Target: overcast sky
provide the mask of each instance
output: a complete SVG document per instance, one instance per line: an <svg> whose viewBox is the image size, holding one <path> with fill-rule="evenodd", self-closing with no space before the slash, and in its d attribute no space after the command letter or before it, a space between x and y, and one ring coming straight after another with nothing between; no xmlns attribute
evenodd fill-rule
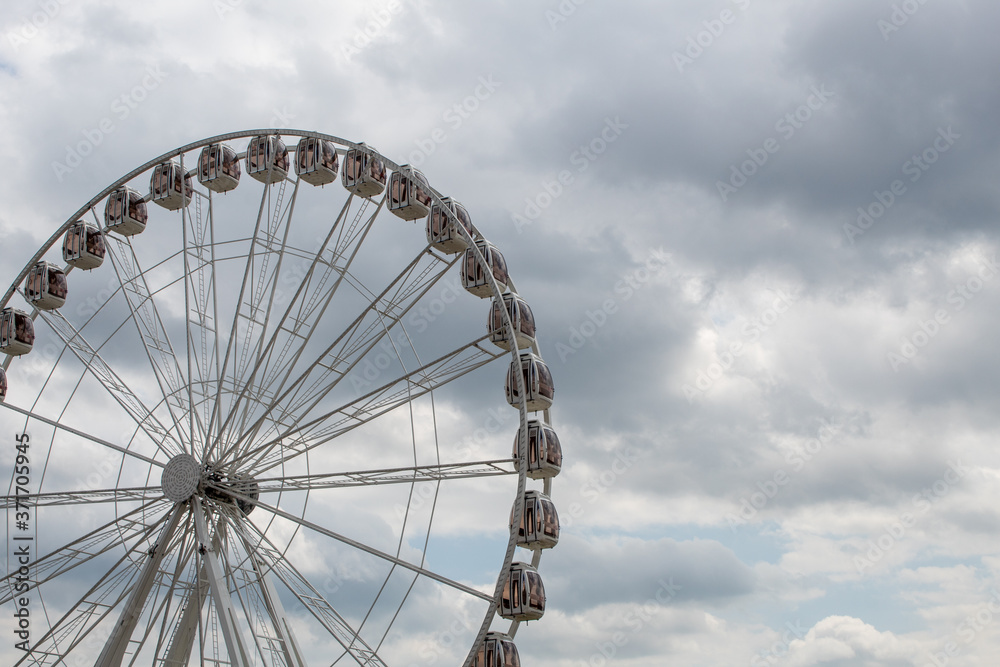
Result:
<svg viewBox="0 0 1000 667"><path fill-rule="evenodd" d="M39 245L82 204L133 168L171 149L218 133L263 127L301 128L367 142L395 161L419 165L436 187L467 204L481 230L504 251L517 285L536 313L542 350L557 383L553 416L567 459L553 491L564 525L562 541L542 562L550 604L544 619L517 633L524 665L653 667L663 665L988 665L1000 652L998 395L999 356L989 336L1000 328L997 219L1000 6L983 0L754 0L442 2L407 0L342 3L212 0L153 3L6 0L0 20L0 285L6 288Z"/></svg>

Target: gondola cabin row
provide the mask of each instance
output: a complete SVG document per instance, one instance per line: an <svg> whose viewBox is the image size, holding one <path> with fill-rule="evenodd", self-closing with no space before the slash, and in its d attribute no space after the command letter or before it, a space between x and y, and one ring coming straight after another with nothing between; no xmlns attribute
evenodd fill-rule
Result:
<svg viewBox="0 0 1000 667"><path fill-rule="evenodd" d="M528 304L518 296L511 293L504 293L502 297L503 306L497 299L493 300L489 316L488 330L490 335L490 340L499 347L505 350L511 350L508 332L504 325L503 308L506 310L511 321L518 349L528 349L534 342L536 331L534 316Z"/></svg>
<svg viewBox="0 0 1000 667"><path fill-rule="evenodd" d="M381 159L368 152L367 148L362 144L357 148L349 149L345 155L342 176L342 184L349 191L359 196L369 198L379 194L384 191L387 179L385 166Z"/></svg>
<svg viewBox="0 0 1000 667"><path fill-rule="evenodd" d="M431 206L431 197L429 193L429 183L421 172L406 165L402 165L399 171L394 172L390 178L389 185L390 190L388 207L390 212L405 220L412 220L422 218L429 214Z"/></svg>
<svg viewBox="0 0 1000 667"><path fill-rule="evenodd" d="M553 477L559 474L563 459L561 444L556 432L548 425L537 419L527 420L527 476L533 479L544 479ZM519 427L513 446L513 459L518 459L518 447L521 431Z"/></svg>
<svg viewBox="0 0 1000 667"><path fill-rule="evenodd" d="M53 310L61 307L65 304L68 288L66 277L62 269L55 265L44 261L39 261L30 270L25 281L24 294L27 301L36 308L40 310Z"/></svg>
<svg viewBox="0 0 1000 667"><path fill-rule="evenodd" d="M200 183L215 193L224 193L236 188L239 183L241 172L240 163L235 150L224 144L217 143L204 147L199 157L198 179Z"/></svg>
<svg viewBox="0 0 1000 667"><path fill-rule="evenodd" d="M544 494L536 490L526 490L524 497L523 509L518 530L517 546L531 550L547 549L556 546L559 540L560 527L558 515L554 503ZM510 522L510 527L514 527L514 511L512 507Z"/></svg>
<svg viewBox="0 0 1000 667"><path fill-rule="evenodd" d="M31 351L35 337L32 319L25 312L12 308L5 308L0 314L0 353L15 356L26 354Z"/></svg>
<svg viewBox="0 0 1000 667"><path fill-rule="evenodd" d="M492 294L489 283L488 274L482 262L480 262L473 248L466 249L462 270L462 283L464 288L472 294L481 298L486 298ZM502 292L506 290L509 275L504 257L497 248L484 239L477 240L475 246L482 254L485 260L485 266L489 267Z"/></svg>
<svg viewBox="0 0 1000 667"><path fill-rule="evenodd" d="M106 252L105 242L102 234L97 227L83 221L79 221L70 226L64 237L62 251L64 260L70 265L78 269L89 270L100 267L103 262Z"/></svg>
<svg viewBox="0 0 1000 667"><path fill-rule="evenodd" d="M289 153L283 141L278 136L257 136L252 138L247 150L246 161L246 170L249 175L260 182L266 184L278 183L286 178L290 167Z"/></svg>
<svg viewBox="0 0 1000 667"><path fill-rule="evenodd" d="M178 210L191 202L194 193L190 176L183 172L180 164L172 161L168 161L160 164L155 167L151 176L150 186L151 198L153 202L169 210Z"/></svg>
<svg viewBox="0 0 1000 667"><path fill-rule="evenodd" d="M474 661L472 667L520 667L519 655L513 640L506 634L492 631L487 633Z"/></svg>
<svg viewBox="0 0 1000 667"><path fill-rule="evenodd" d="M468 248L468 244L464 237L456 230L455 225L442 206L433 203L427 223L427 239L432 246L447 254L455 254ZM453 213L460 223L471 236L473 232L471 218L464 206L448 197L441 199Z"/></svg>
<svg viewBox="0 0 1000 667"><path fill-rule="evenodd" d="M339 163L336 151L332 142L313 137L305 137L299 141L296 150L296 173L301 179L314 186L322 186L333 182L337 179Z"/></svg>
<svg viewBox="0 0 1000 667"><path fill-rule="evenodd" d="M523 375L525 387L527 407L528 411L543 411L549 409L553 403L554 393L554 387L550 370L542 359L532 353L520 355L520 369ZM517 362L512 362L508 371L505 387L506 398L509 404L516 408L520 406L520 395L516 380Z"/></svg>
<svg viewBox="0 0 1000 667"><path fill-rule="evenodd" d="M145 229L148 217L147 209L143 196L136 191L124 186L115 190L108 198L105 210L105 222L106 228L124 236L130 236L141 233Z"/></svg>
<svg viewBox="0 0 1000 667"><path fill-rule="evenodd" d="M511 564L508 574L508 578L503 587L498 612L503 619L518 621L526 621L537 620L543 616L545 609L545 593L542 580L536 569L527 563L516 562Z"/></svg>
<svg viewBox="0 0 1000 667"><path fill-rule="evenodd" d="M6 397L8 385L7 384L7 380L6 371L0 366L0 402L4 401Z"/></svg>

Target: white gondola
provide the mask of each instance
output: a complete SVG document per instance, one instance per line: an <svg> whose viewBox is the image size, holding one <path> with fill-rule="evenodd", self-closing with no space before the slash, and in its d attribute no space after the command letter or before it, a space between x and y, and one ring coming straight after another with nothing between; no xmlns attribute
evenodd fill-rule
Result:
<svg viewBox="0 0 1000 667"><path fill-rule="evenodd" d="M369 153L365 144L360 144L358 148L348 150L344 159L344 167L342 173L342 184L348 191L363 197L371 197L379 194L384 191L387 179L385 166L382 160L376 156Z"/></svg>
<svg viewBox="0 0 1000 667"><path fill-rule="evenodd" d="M53 310L59 308L65 304L68 288L66 277L62 269L58 266L45 261L39 261L28 273L24 287L24 294L27 301L36 308L40 310Z"/></svg>
<svg viewBox="0 0 1000 667"><path fill-rule="evenodd" d="M169 161L157 165L152 172L150 183L151 200L170 211L178 210L191 202L194 193L190 176L182 171L181 167L177 162Z"/></svg>
<svg viewBox="0 0 1000 667"><path fill-rule="evenodd" d="M529 419L527 423L527 476L533 479L542 479L554 477L560 473L563 458L561 444L556 432L548 425L537 419ZM521 431L520 427L514 441L513 452L513 459L518 459L518 445Z"/></svg>
<svg viewBox="0 0 1000 667"><path fill-rule="evenodd" d="M339 163L334 144L329 141L313 137L304 137L298 143L295 156L296 174L303 180L315 186L322 186L333 182L337 179Z"/></svg>
<svg viewBox="0 0 1000 667"><path fill-rule="evenodd" d="M405 220L413 220L425 217L429 214L432 200L429 193L430 187L428 181L421 172L403 164L399 171L394 172L390 178L389 186L390 190L388 208L390 212Z"/></svg>
<svg viewBox="0 0 1000 667"><path fill-rule="evenodd" d="M531 550L546 549L554 547L558 543L560 528L558 516L554 504L548 496L536 490L525 490L523 510L518 531L517 546ZM510 528L514 527L514 513L512 508L510 520Z"/></svg>
<svg viewBox="0 0 1000 667"><path fill-rule="evenodd" d="M105 211L105 224L107 229L118 233L124 236L129 236L141 233L145 229L148 217L146 206L143 196L136 191L122 185L109 196Z"/></svg>
<svg viewBox="0 0 1000 667"><path fill-rule="evenodd" d="M462 266L462 283L464 288L472 294L481 298L486 298L492 294L484 266L477 258L473 249L469 248L466 252ZM493 275L502 291L506 291L508 278L507 266L503 256L497 248L482 238L476 242L476 246L485 257L486 265L490 267Z"/></svg>
<svg viewBox="0 0 1000 667"><path fill-rule="evenodd" d="M526 621L537 620L543 616L545 608L545 593L542 580L535 568L526 563L514 562L510 567L507 580L503 586L498 612L502 618L518 621Z"/></svg>
<svg viewBox="0 0 1000 667"><path fill-rule="evenodd" d="M225 144L217 143L204 147L199 158L198 179L201 184L216 193L225 193L237 187L241 174L241 167L235 150Z"/></svg>
<svg viewBox="0 0 1000 667"><path fill-rule="evenodd" d="M70 265L78 269L89 270L99 267L103 262L106 252L103 235L97 227L83 221L76 221L66 232L63 243L63 259Z"/></svg>
<svg viewBox="0 0 1000 667"><path fill-rule="evenodd" d="M485 638L471 667L520 667L519 654L513 641L507 634L492 631L487 633Z"/></svg>
<svg viewBox="0 0 1000 667"><path fill-rule="evenodd" d="M442 206L435 203L431 208L431 212L428 218L426 230L428 242L438 249L448 254L454 254L467 249L468 245L465 239L457 230ZM449 207L469 234L474 234L470 215L464 206L448 197L441 199Z"/></svg>
<svg viewBox="0 0 1000 667"><path fill-rule="evenodd" d="M23 355L31 351L35 337L33 323L30 317L22 311L11 308L5 308L0 315L0 353L15 356Z"/></svg>
<svg viewBox="0 0 1000 667"><path fill-rule="evenodd" d="M488 328L491 342L505 350L510 350L510 343L508 333L504 326L502 313L505 306L512 323L518 349L529 348L533 344L536 332L534 316L529 306L518 296L510 293L502 294L503 306L494 298L489 316Z"/></svg>
<svg viewBox="0 0 1000 667"><path fill-rule="evenodd" d="M542 359L532 353L520 355L520 364L523 375L527 398L527 410L532 411L540 411L549 409L553 403L554 393L554 387L550 370ZM512 362L508 371L505 386L506 397L509 404L516 408L521 404L515 375L517 362Z"/></svg>
<svg viewBox="0 0 1000 667"><path fill-rule="evenodd" d="M0 366L0 402L4 401L6 397L8 387L7 380L6 371Z"/></svg>
<svg viewBox="0 0 1000 667"><path fill-rule="evenodd" d="M289 153L283 141L278 136L257 136L251 139L246 156L246 170L249 175L262 183L269 184L277 183L286 178L290 165Z"/></svg>

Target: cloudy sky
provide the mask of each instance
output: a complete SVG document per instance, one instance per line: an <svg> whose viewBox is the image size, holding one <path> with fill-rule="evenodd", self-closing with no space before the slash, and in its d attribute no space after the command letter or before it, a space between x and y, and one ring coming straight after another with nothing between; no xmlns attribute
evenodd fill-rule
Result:
<svg viewBox="0 0 1000 667"><path fill-rule="evenodd" d="M995 183L1000 179L996 39L1000 8L984 0L755 0L442 2L403 0L340 3L213 0L147 3L7 0L0 23L0 161L0 286L6 287L58 226L106 186L153 157L207 136L253 128L300 128L367 142L395 161L421 167L435 187L465 202L480 229L504 251L519 290L536 312L541 349L556 379L554 417L567 457L553 493L563 521L562 542L541 562L550 604L544 619L517 632L524 664L650 667L661 665L987 665L998 654L1000 454L996 452L999 359L987 336L999 326ZM474 425L488 418L482 405L463 407ZM18 421L3 415L5 438Z"/></svg>

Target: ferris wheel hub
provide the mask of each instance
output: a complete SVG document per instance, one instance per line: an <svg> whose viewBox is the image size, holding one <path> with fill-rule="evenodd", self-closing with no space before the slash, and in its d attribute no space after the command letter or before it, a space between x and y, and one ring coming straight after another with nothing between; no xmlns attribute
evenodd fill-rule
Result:
<svg viewBox="0 0 1000 667"><path fill-rule="evenodd" d="M161 484L164 495L172 501L177 503L186 501L195 493L201 480L201 472L198 464L194 457L189 454L183 453L171 459L164 468L161 479Z"/></svg>

